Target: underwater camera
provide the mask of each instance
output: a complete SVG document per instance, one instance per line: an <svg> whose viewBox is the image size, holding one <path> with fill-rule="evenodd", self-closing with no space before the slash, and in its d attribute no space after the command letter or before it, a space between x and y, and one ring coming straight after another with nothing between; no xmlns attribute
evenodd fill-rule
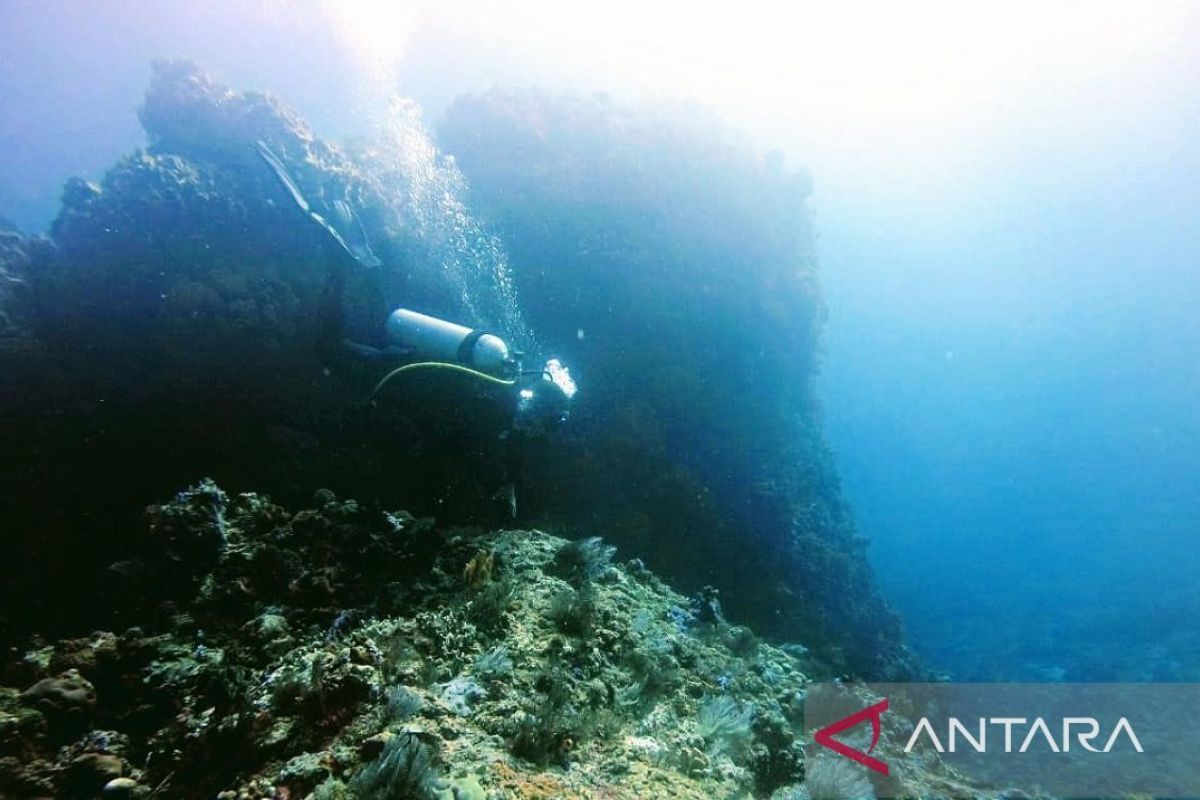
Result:
<svg viewBox="0 0 1200 800"><path fill-rule="evenodd" d="M426 369L454 370L491 383L514 387L516 391L516 407L515 428L533 433L544 432L566 420L569 415L571 400L578 390L568 368L557 359L549 359L541 369L522 370L521 353L511 349L503 339L492 333L471 328L400 307L390 314L386 323L386 336L391 347L422 360L400 366L386 374L375 386L373 395L399 375L412 371Z"/></svg>

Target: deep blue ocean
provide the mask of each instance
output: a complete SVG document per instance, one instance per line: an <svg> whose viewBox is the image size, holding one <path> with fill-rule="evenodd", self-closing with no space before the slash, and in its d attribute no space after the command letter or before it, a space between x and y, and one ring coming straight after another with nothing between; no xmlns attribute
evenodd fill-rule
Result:
<svg viewBox="0 0 1200 800"><path fill-rule="evenodd" d="M0 215L25 233L44 233L58 212L63 183L74 175L96 180L121 154L146 143L137 115L154 58L189 58L232 87L272 92L329 140L367 138L393 91L413 99L431 143L453 98L500 85L606 95L618 102L695 100L762 152L779 151L811 176L816 249L825 311L817 386L826 438L883 596L900 613L907 643L933 671L961 681L1200 681L1200 163L1200 60L1193 46L1200 27L1194 7L1168 6L1099 28L1058 20L1059 28L1013 45L1011 70L999 61L964 92L877 116L862 109L878 92L807 121L804 80L837 87L839 75L782 74L737 65L737 51L720 58L706 45L666 49L678 69L637 56L657 50L649 34L620 59L571 45L570 20L531 11L499 33L461 9L385 20L400 27L392 38L365 39L346 34L347 20L311 9L290 15L275 3L43 3L8 0L0 10ZM1089 63L1074 63L1075 48L1055 44L1054 32L1083 39L1130 31L1122 46L1085 48ZM697 318L696 337L733 343L737 320ZM793 84L747 112L737 80L752 94L770 81ZM544 335L562 350L585 353L586 324L561 321L580 340ZM674 36L710 37L721 21L694 29L681 6ZM957 69L951 62L901 88L919 98L922 78ZM871 82L856 74L845 86L849 96ZM546 38L513 33L545 23ZM675 80L690 72L726 78ZM587 361L571 367L587 377Z"/></svg>

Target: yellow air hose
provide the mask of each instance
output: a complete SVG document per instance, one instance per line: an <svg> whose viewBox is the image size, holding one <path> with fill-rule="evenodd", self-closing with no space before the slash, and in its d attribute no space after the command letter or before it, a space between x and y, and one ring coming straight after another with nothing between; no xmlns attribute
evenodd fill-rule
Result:
<svg viewBox="0 0 1200 800"><path fill-rule="evenodd" d="M506 386L515 385L516 381L502 379L459 364L447 362L419 362L401 366L389 372L377 383L372 392L372 396L376 395L386 383L395 377L407 371L426 368L433 368L446 369L470 375L479 379Z"/></svg>

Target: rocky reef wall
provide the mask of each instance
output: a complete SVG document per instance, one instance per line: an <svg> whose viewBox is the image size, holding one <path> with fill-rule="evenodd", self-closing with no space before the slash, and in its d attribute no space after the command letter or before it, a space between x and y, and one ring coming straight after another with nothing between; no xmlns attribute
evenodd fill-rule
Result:
<svg viewBox="0 0 1200 800"><path fill-rule="evenodd" d="M454 101L440 127L440 140L470 179L478 205L503 233L532 322L544 337L585 366L588 390L579 402L590 436L566 458L556 459L545 487L556 514L645 554L653 566L689 586L705 580L721 588L731 611L769 633L831 643L849 667L884 672L901 667L899 626L875 588L851 512L844 503L814 393L824 308L819 289L809 173L787 167L781 154L758 155L709 112L689 105L622 106L606 96L580 97L498 89Z"/></svg>
<svg viewBox="0 0 1200 800"><path fill-rule="evenodd" d="M80 599L104 595L108 578L97 566L123 550L137 524L143 497L159 495L207 470L238 486L263 485L286 497L298 486L358 487L373 495L371 473L410 498L435 491L447 474L426 460L420 473L408 468L420 426L400 413L376 424L365 401L373 374L332 373L317 351L318 310L332 264L345 255L302 213L257 152L260 140L286 161L302 191L325 204L340 200L364 210L359 216L378 242L398 241L401 233L381 230L380 193L344 151L321 140L278 101L255 92L233 92L190 64L158 63L140 113L149 145L120 159L97 185L76 179L66 183L61 210L46 239L0 233L0 305L5 323L0 335L0 433L5 443L0 512L8 523L0 607L6 634L87 626L83 618L104 608ZM358 274L350 277L349 325L369 316L374 331L384 310L376 288ZM406 288L413 302L445 307L444 289L413 279ZM398 447L371 447L381 437ZM384 251L396 264L403 257Z"/></svg>
<svg viewBox="0 0 1200 800"><path fill-rule="evenodd" d="M368 399L380 369L371 363L330 363L318 350L319 311L330 273L346 255L301 211L257 153L262 141L289 166L306 197L353 208L382 267L348 271L346 316L350 335L370 342L390 304L403 304L473 324L521 328L525 322L493 301L518 296L545 349L569 357L585 385L572 421L560 437L526 453L520 476L520 517L573 535L602 534L692 591L714 585L731 617L779 637L805 641L832 668L889 677L909 667L896 620L876 590L823 442L812 392L821 319L806 175L756 157L702 113L638 115L606 101L499 92L460 100L448 113L440 138L453 163L418 136L344 148L324 141L277 101L260 93L230 91L190 64L158 64L140 115L149 144L115 163L99 185L72 179L47 240L0 232L0 434L6 443L0 515L7 521L0 618L5 636L90 630L114 615L112 564L137 543L143 502L208 473L235 490L261 488L291 503L323 485L377 507L406 507L447 524L495 525L510 509L495 498L508 476L496 445L507 411L494 392L437 377L412 383L378 403ZM504 247L468 220L456 183L459 168L472 185L471 200ZM512 262L477 263L506 249Z"/></svg>
<svg viewBox="0 0 1200 800"><path fill-rule="evenodd" d="M830 677L803 646L774 647L714 614L709 598L678 595L637 560L623 561L600 540L567 541L538 531L443 528L400 510L383 511L319 490L304 510L291 512L258 493L229 494L207 479L148 509L125 558L113 566L122 608L106 628L59 640L40 637L0 658L0 792L4 797L285 799L542 800L661 797L802 798L812 796L965 796L973 792L937 761L885 781L845 760L819 757L803 737L803 702L812 680Z"/></svg>

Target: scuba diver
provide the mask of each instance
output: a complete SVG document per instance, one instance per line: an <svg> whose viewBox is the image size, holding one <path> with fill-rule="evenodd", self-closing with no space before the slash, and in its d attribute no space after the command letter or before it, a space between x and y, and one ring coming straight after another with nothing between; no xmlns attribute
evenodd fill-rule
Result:
<svg viewBox="0 0 1200 800"><path fill-rule="evenodd" d="M379 378L371 394L373 401L387 385L405 376L429 370L458 373L493 386L504 387L512 421L499 435L505 450L502 461L507 485L500 491L512 517L516 516L516 487L528 441L548 435L567 419L577 387L567 367L552 357L539 369L523 369L524 354L510 348L499 334L480 329L474 329L406 308L395 308L385 317L377 346L347 339L344 294L351 269L373 270L381 265L352 206L343 196L328 201L322 192L316 208L306 197L281 159L261 140L257 145L259 154L299 208L335 242L340 256L332 259L319 307L318 354L327 365L338 364L348 357L355 363L400 363Z"/></svg>

